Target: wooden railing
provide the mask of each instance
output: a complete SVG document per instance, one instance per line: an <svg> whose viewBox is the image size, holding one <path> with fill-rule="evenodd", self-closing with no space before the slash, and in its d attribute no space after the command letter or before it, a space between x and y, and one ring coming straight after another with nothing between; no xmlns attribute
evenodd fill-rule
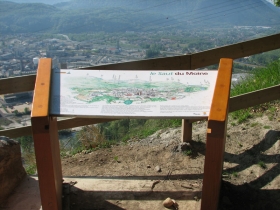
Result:
<svg viewBox="0 0 280 210"><path fill-rule="evenodd" d="M280 34L277 34L257 39L226 46L201 52L189 55L185 55L172 57L151 59L121 63L82 68L84 69L117 70L188 70L200 68L210 65L219 63L220 58L224 58L226 57L236 59L280 48ZM230 98L229 105L229 111L231 112L279 99L280 99L280 85L241 95ZM3 79L0 80L0 94L4 94L29 91L34 90L36 75L25 76ZM97 119L79 118L72 118L58 121L58 128L59 130L93 124L111 121L115 119ZM14 138L22 136L31 135L31 126L27 126L23 127L15 128L0 131L0 136L7 136L11 138Z"/></svg>

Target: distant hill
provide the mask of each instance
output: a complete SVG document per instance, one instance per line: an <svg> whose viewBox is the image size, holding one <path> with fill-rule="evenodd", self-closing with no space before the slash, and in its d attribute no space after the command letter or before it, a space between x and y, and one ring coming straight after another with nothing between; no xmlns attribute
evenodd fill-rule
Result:
<svg viewBox="0 0 280 210"><path fill-rule="evenodd" d="M20 3L40 3L51 4L51 5L63 2L69 1L71 0L46 0L48 1L44 0L10 0L11 2ZM2 0L0 0L0 1L4 1Z"/></svg>
<svg viewBox="0 0 280 210"><path fill-rule="evenodd" d="M184 30L194 28L207 27L242 26L280 26L280 8L276 8L271 4L264 0L234 0L195 0L129 0L70 0L72 1L49 5L38 3L17 3L5 1L0 1L0 33L31 33L35 32L74 33L101 31L112 32L135 31L144 31L180 29Z"/></svg>

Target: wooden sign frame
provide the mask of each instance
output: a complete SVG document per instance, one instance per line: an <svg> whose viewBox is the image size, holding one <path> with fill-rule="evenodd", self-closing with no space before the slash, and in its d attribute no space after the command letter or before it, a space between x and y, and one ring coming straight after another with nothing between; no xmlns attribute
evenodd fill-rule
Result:
<svg viewBox="0 0 280 210"><path fill-rule="evenodd" d="M49 115L51 76L52 60L49 58L40 59L37 74L34 91L33 103L31 117L32 129L35 151L42 208L45 210L62 210L62 174L58 134L57 123L57 118ZM232 59L222 58L220 62L212 103L208 120L206 150L202 193L201 210L214 210L218 208L219 195L223 165L223 159L225 143L228 111L228 105L231 81L232 67ZM182 137L183 141L190 141L192 128L191 124L194 119L186 119L183 120L182 129Z"/></svg>

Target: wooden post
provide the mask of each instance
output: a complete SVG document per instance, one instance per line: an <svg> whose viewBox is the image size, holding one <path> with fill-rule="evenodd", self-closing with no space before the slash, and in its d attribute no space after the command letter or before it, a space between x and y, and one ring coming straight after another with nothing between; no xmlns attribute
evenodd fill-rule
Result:
<svg viewBox="0 0 280 210"><path fill-rule="evenodd" d="M51 73L51 58L40 59L38 68L35 86L32 110L31 116L32 130L35 150L36 160L39 182L41 200L42 208L45 210L62 210L62 175L60 155L57 126L57 119L49 116L49 103L50 95Z"/></svg>
<svg viewBox="0 0 280 210"><path fill-rule="evenodd" d="M216 84L211 107L208 122L207 134L206 151L205 158L204 173L202 193L201 210L216 210L218 206L220 190L223 165L223 160L227 126L228 104L230 91L232 68L232 59L221 59L220 62Z"/></svg>
<svg viewBox="0 0 280 210"><path fill-rule="evenodd" d="M187 119L182 119L181 137L181 141L184 142L190 142L192 139L192 121Z"/></svg>

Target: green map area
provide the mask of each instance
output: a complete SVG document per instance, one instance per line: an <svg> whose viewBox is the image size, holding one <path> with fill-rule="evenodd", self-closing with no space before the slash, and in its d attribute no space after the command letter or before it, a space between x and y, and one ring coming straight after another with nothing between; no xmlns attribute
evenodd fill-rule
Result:
<svg viewBox="0 0 280 210"><path fill-rule="evenodd" d="M164 81L146 81L138 79L126 80L119 80L114 75L112 80L105 80L101 78L93 77L88 77L68 77L66 80L67 85L71 90L74 95L75 99L89 103L104 101L109 104L116 103L126 104L129 105L133 103L139 103L154 102L174 100L178 100L184 98L189 94L195 92L208 90L209 86L209 82L205 81L204 84L196 85L192 85L184 84L179 81L172 80Z"/></svg>

